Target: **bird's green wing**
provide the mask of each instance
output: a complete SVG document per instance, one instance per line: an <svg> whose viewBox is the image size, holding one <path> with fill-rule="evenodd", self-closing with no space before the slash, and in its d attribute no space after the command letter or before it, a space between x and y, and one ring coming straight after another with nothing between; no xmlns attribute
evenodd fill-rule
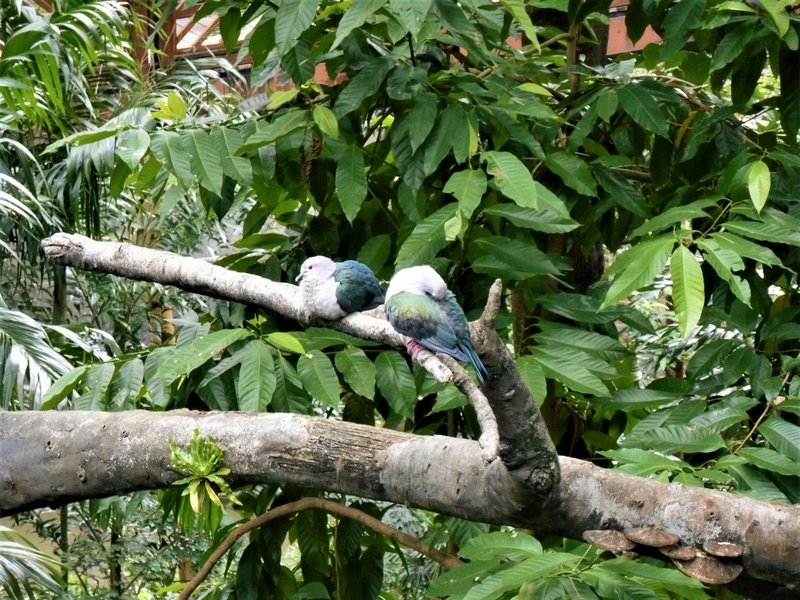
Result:
<svg viewBox="0 0 800 600"><path fill-rule="evenodd" d="M429 349L453 355L462 360L468 360L453 354L458 352L458 342L456 334L447 319L439 304L427 296L403 292L389 298L386 302L385 307L387 318L396 331L416 340Z"/></svg>
<svg viewBox="0 0 800 600"><path fill-rule="evenodd" d="M375 275L369 267L357 261L349 260L338 264L333 277L339 284L336 289L336 296L338 304L345 312L350 313L375 308L384 302L384 293Z"/></svg>

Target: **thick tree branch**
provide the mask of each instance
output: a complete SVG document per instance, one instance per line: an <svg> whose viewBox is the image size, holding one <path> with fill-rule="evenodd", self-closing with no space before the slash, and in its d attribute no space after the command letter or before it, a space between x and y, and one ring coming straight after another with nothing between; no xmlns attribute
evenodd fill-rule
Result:
<svg viewBox="0 0 800 600"><path fill-rule="evenodd" d="M86 270L100 271L136 280L149 281L179 287L184 290L266 308L303 324L309 324L314 321L303 302L297 286L273 281L249 274L236 272L199 260L124 243L99 242L83 236L60 233L43 240L42 247L49 258L56 263ZM492 461L498 456L497 424L486 399L467 373L448 357L421 348L415 354L415 360L440 382L452 381L474 406L482 429L481 443L485 460ZM407 348L407 338L394 331L379 309L366 313L355 313L337 321L324 321L325 326L362 338L403 349Z"/></svg>
<svg viewBox="0 0 800 600"><path fill-rule="evenodd" d="M187 445L195 428L214 437L225 452L224 465L232 470L230 480L233 486L256 482L299 486L405 504L471 520L530 528L537 532L580 539L585 530L653 527L679 536L681 544L700 549L708 541L734 542L745 549L740 560L748 576L788 585L800 582L800 509L701 488L664 483L593 466L587 462L561 457L561 478L544 502L510 475L499 460L487 465L481 458L477 442L438 436L421 436L330 420L287 414L201 413L182 410L163 413L128 411L116 413L82 412L0 412L0 516L27 509L168 486L182 476L172 470L168 439Z"/></svg>
<svg viewBox="0 0 800 600"><path fill-rule="evenodd" d="M462 561L455 556L424 545L420 539L405 533L357 509L321 498L307 497L301 500L277 507L240 525L223 541L179 595L177 600L187 600L193 592L207 577L215 565L240 538L252 530L258 528L271 521L288 515L311 509L318 509L357 521L373 530L410 548L437 562L449 570L463 565Z"/></svg>

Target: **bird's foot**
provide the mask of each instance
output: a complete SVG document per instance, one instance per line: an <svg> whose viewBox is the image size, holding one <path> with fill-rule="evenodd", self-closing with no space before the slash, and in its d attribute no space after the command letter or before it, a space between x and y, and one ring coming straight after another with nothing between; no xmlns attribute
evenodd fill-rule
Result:
<svg viewBox="0 0 800 600"><path fill-rule="evenodd" d="M409 339L407 343L407 349L413 360L416 360L419 352L425 349L420 343L413 339Z"/></svg>
<svg viewBox="0 0 800 600"><path fill-rule="evenodd" d="M483 433L478 440L482 449L481 456L487 464L498 458L499 454L499 436L495 433Z"/></svg>

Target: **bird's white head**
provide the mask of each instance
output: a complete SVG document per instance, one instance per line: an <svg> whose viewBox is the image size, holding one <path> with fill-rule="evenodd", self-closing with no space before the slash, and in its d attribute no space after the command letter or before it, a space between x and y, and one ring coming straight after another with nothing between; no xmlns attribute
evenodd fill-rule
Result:
<svg viewBox="0 0 800 600"><path fill-rule="evenodd" d="M399 293L406 292L421 295L426 295L436 300L443 300L447 294L447 287L445 282L433 268L427 265L407 268L397 272L391 280L386 293L386 300Z"/></svg>
<svg viewBox="0 0 800 600"><path fill-rule="evenodd" d="M301 267L300 273L295 280L298 281L321 280L333 277L336 267L335 262L329 258L324 256L314 256L305 260Z"/></svg>

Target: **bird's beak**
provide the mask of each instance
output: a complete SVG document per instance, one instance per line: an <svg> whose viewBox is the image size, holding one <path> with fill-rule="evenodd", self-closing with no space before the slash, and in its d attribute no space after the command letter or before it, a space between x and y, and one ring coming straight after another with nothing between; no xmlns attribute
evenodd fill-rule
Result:
<svg viewBox="0 0 800 600"><path fill-rule="evenodd" d="M297 282L303 279L306 273L304 271L300 271L302 272L296 277L295 281Z"/></svg>

